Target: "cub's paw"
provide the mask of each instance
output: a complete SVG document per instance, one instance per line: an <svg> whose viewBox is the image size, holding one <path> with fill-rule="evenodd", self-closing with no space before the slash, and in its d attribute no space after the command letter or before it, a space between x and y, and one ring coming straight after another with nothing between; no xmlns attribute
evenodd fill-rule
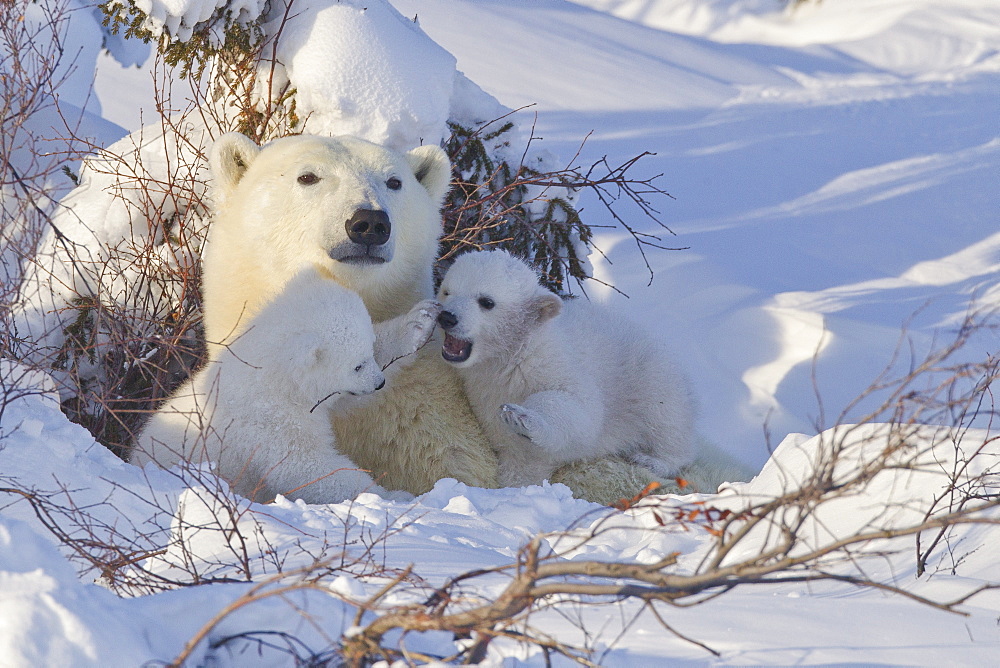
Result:
<svg viewBox="0 0 1000 668"><path fill-rule="evenodd" d="M428 299L417 303L407 314L401 347L405 350L405 354L412 354L426 344L432 335L442 308L440 303L432 299Z"/></svg>
<svg viewBox="0 0 1000 668"><path fill-rule="evenodd" d="M530 441L535 442L535 437L539 426L537 417L533 411L516 404L503 404L500 408L499 414L501 419L512 432L526 438Z"/></svg>

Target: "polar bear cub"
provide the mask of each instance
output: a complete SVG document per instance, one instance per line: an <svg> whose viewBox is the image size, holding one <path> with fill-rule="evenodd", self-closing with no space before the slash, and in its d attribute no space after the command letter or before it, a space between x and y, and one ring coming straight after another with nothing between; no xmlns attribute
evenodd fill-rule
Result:
<svg viewBox="0 0 1000 668"><path fill-rule="evenodd" d="M140 466L152 461L165 468L180 462L216 462L218 474L229 482L236 492L255 501L269 501L278 493L311 503L334 503L367 491L388 495L372 478L336 449L327 406L351 404L347 397L368 395L384 387L385 376L373 357L374 331L361 297L310 268L298 273L274 299L253 316L243 334L213 354L208 363L155 413L136 441L130 461ZM439 309L434 301L419 302L409 313L401 333L409 338L411 352L424 344L432 334Z"/></svg>
<svg viewBox="0 0 1000 668"><path fill-rule="evenodd" d="M458 369L475 412L500 460L499 481L506 486L538 484L565 463L611 455L623 455L662 476L672 476L695 457L694 405L687 381L656 342L610 310L579 299L563 300L540 285L536 274L528 265L503 250L466 253L458 258L448 271L438 293L443 309L437 321L446 333L441 355Z"/></svg>

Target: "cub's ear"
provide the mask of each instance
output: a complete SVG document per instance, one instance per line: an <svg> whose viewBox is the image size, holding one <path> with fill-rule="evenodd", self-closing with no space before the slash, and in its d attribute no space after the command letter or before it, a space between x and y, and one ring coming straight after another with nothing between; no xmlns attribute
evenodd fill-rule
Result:
<svg viewBox="0 0 1000 668"><path fill-rule="evenodd" d="M433 145L424 145L409 151L406 157L416 178L429 193L436 206L441 206L451 187L451 165L448 156L440 147Z"/></svg>
<svg viewBox="0 0 1000 668"><path fill-rule="evenodd" d="M556 295L550 292L545 291L532 298L529 309L537 324L541 324L557 316L561 311L563 305L561 299Z"/></svg>
<svg viewBox="0 0 1000 668"><path fill-rule="evenodd" d="M247 137L242 134L233 132L225 134L216 141L212 147L209 159L209 164L216 188L223 194L227 194L233 190L243 177L247 169L260 152L260 147Z"/></svg>

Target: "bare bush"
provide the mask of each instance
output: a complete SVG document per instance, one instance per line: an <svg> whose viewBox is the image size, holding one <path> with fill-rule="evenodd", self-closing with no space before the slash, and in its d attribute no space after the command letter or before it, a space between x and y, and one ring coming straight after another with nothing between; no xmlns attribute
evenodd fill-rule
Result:
<svg viewBox="0 0 1000 668"><path fill-rule="evenodd" d="M258 82L259 62L271 46L252 30L234 36L244 41L219 52L216 68L182 69L183 78L160 54L156 66L157 122L104 149L68 132L74 142L91 154L77 177L80 188L58 204L42 209L23 196L15 201L21 205L10 217L24 233L8 240L7 251L20 260L21 273L6 282L4 332L9 354L52 373L61 386L65 413L122 456L147 414L188 376L204 357L200 299L200 254L208 224L206 151L214 135L238 129L260 140L289 131L294 114L282 92L271 96L272 81ZM21 138L5 123L4 140L22 139L22 152L35 158L44 148L42 137ZM38 97L54 106L50 91ZM102 214L94 217L95 204Z"/></svg>
<svg viewBox="0 0 1000 668"><path fill-rule="evenodd" d="M71 55L61 47L67 23L65 2L32 3L25 1L0 3L0 134L0 278L0 316L4 325L0 338L0 353L10 355L16 345L16 334L10 326L10 309L16 298L26 266L34 256L47 227L49 213L60 190L55 182L63 178L59 143L46 133L45 122L58 124L62 115L52 95L72 73Z"/></svg>
<svg viewBox="0 0 1000 668"><path fill-rule="evenodd" d="M33 257L24 286L35 288L23 306L28 314L19 321L29 335L20 352L23 359L50 370L62 386L66 414L86 427L108 446L121 454L143 415L189 374L201 354L199 275L198 257L204 236L204 185L192 181L193 170L179 146L163 147L168 159L154 166L134 158L150 147L119 145L114 150L103 150L87 162L80 177L90 188L106 187L115 199L108 217L97 230L80 217L71 205L59 207L49 219L57 228L71 230L76 243L64 247L47 234L48 247ZM104 243L96 242L111 225L120 227L120 238ZM155 168L164 169L176 177L167 181ZM53 281L59 286L55 295L46 292Z"/></svg>
<svg viewBox="0 0 1000 668"><path fill-rule="evenodd" d="M592 226L584 222L575 206L582 191L593 194L618 225L633 237L644 259L646 249L683 250L665 246L658 236L639 231L619 209L624 206L656 224L667 234L674 234L662 221L651 199L671 197L656 183L661 175L634 177L632 171L636 164L651 153L641 154L613 167L604 157L586 168L576 164L580 150L565 167L555 168L537 156L533 165L526 160L536 138L533 127L518 161L497 158L510 150L515 124L509 119L512 114L472 127L450 122L452 133L445 145L454 166L454 187L444 208L444 233L438 267L439 277L456 255L468 250L500 247L526 259L540 271L543 283L556 292L569 291L571 279L582 288L585 280L594 280L587 257L594 251ZM646 265L652 280L652 269L647 260Z"/></svg>

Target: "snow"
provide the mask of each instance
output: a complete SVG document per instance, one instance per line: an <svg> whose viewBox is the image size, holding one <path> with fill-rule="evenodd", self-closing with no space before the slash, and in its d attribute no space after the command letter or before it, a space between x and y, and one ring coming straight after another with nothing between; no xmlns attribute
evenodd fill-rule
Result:
<svg viewBox="0 0 1000 668"><path fill-rule="evenodd" d="M282 28L278 48L278 60L285 65L286 74L297 94L298 113L305 119L304 131L324 135L351 134L404 151L423 144L440 144L445 136L454 79L456 75L454 57L427 37L413 21L405 18L390 5L382 2L338 2L295 8L292 16Z"/></svg>
<svg viewBox="0 0 1000 668"><path fill-rule="evenodd" d="M289 80L309 90L311 131L357 133L405 147L440 140L447 115L484 120L505 106L536 105L520 117L550 153L569 158L591 130L579 160L622 161L647 150L656 152L638 163L677 199L656 203L682 251L647 251L653 278L627 233L599 226L595 275L626 293L589 285L590 297L615 302L668 339L697 385L704 435L761 473L714 496L669 497L667 507L688 508L697 501L734 510L789 489L807 476L810 460L846 433L828 426L906 344L898 367L947 341L968 311L994 309L1000 289L1000 193L1000 6L991 0L829 0L786 9L776 0L537 0L529 2L398 0L395 4L347 2L304 8L282 46ZM50 383L5 362L0 374L12 400L0 405L0 486L36 490L87 512L58 517L72 537L91 531L149 556L117 572L113 583L47 532L25 499L0 494L0 648L6 665L132 665L173 659L208 620L256 586L241 582L143 588L128 578L146 573L166 581L253 579L266 589L291 581L280 574L317 562L337 564L323 591L301 590L256 602L227 617L193 650L189 665L294 665L290 654L246 640L216 644L241 633L286 633L303 640L299 652L327 650L355 624L355 606L386 583L371 573L413 566L420 578L392 593L383 604L419 601L451 575L510 563L530 535L569 529L577 538L601 526L592 540L548 539L566 558L627 559L649 564L676 550L688 572L710 551L713 536L699 527L659 526L649 509L618 513L575 499L560 485L484 491L447 479L409 505L364 494L352 503L313 506L281 500L266 507L238 500L205 469L163 471L124 464L63 416ZM536 612L531 622L548 634L593 646L601 665L869 664L886 665L992 665L999 649L1000 595L987 591L961 606L965 618L898 597L833 581L739 588L697 607L665 610L672 627L721 653L717 658L663 629L634 603ZM926 511L958 460L985 444L971 473L1000 456L990 431L935 428L910 435L923 463L918 474L887 473L826 510L812 534L816 539L904 522ZM947 600L1000 577L993 550L996 528L971 524L957 529L929 563L934 576L916 575L913 538L869 546L855 555L862 572L915 594ZM147 71L123 68L81 38L69 101L108 145L156 116L141 83L151 81ZM843 471L860 465L889 440L877 423L850 431ZM542 652L500 639L490 645L487 665L545 665ZM447 655L456 650L450 635L406 639L409 649ZM958 357L977 362L997 347L990 332L981 332ZM599 204L583 194L584 221L611 225ZM495 575L479 581L475 594L496 595L506 582ZM88 234L109 235L126 224L117 213ZM194 18L215 5L190 1L174 10ZM97 170L83 172L95 192L106 188ZM861 402L844 419L860 419L873 404ZM96 100L85 85L96 62ZM350 54L350 39L362 36L365 47ZM251 540L234 544L233 523ZM651 222L635 219L642 231L661 233ZM39 116L36 132L54 123ZM767 544L763 535L744 554Z"/></svg>
<svg viewBox="0 0 1000 668"><path fill-rule="evenodd" d="M148 572L167 581L243 579L247 567L257 582L281 584L280 573L330 560L338 567L328 586L337 598L311 591L293 592L284 600L266 599L240 610L208 634L208 644L239 633L289 632L317 652L348 627L354 608L338 600L361 601L372 595L384 580L359 575L388 568L390 573L414 563L422 579L386 597L386 605L423 600L435 584L456 573L510 563L519 545L538 532L571 530L567 537L550 536L551 545L570 559L626 559L649 564L674 551L683 554L681 569L693 568L712 545L708 533L675 525L658 528L649 509L623 514L577 500L561 485L485 491L446 479L411 505L362 494L356 501L317 507L282 499L267 507L226 498L225 490L190 479L185 486L173 473L124 465L63 417L51 395L31 395L6 406L3 479L29 482L41 492L58 490L100 520L98 526L141 527L150 545L163 544L166 530L175 538L168 549L143 563ZM787 584L738 592L670 617L679 630L722 652L722 663L819 663L875 661L897 664L988 664L999 645L993 626L1000 599L963 606L968 619L876 593L863 594L837 583ZM100 574L86 567L79 579L24 502L4 506L0 524L3 619L0 634L10 665L102 665L171 659L212 615L248 592L250 584L215 584L120 599L91 582ZM923 452L924 473L888 472L859 495L833 503L808 533L849 535L889 515L898 521L923 511L927 492L939 488L955 448ZM968 554L962 577L915 578L911 543L889 556L854 555L868 573L895 582L918 594L955 595L1000 574L986 546L994 533L975 525L952 535L954 554ZM830 432L814 437L789 435L754 482L736 485L711 500L715 507L736 509L790 487L809 470L809 461L839 439ZM610 648L618 626L599 609L577 611L589 627L605 629L597 648L608 651L604 665L626 665L667 658L704 663L708 656L645 619ZM243 665L256 649L231 643L216 651L204 645L193 654L192 664L214 660L220 665ZM845 472L881 446L877 425L851 432L858 451L845 461ZM572 622L550 611L535 614L534 624L568 641L577 633ZM490 666L505 656L521 656L531 665L541 665L541 655L502 641L491 651ZM451 639L441 634L422 639L427 651L447 653ZM506 583L497 576L479 583L477 593L494 596ZM289 658L275 651L250 665L288 665ZM234 544L229 507L234 508L244 545ZM972 432L962 442L977 446L987 434ZM687 508L699 497L674 497L673 504ZM615 618L627 619L638 610L628 603ZM949 442L941 433L927 434L924 442ZM999 455L995 441L985 453L987 462ZM597 528L601 530L589 541L576 540ZM746 550L750 555L764 543L753 542Z"/></svg>
<svg viewBox="0 0 1000 668"><path fill-rule="evenodd" d="M871 66L898 73L917 75L947 72L962 74L978 70L993 71L997 55L995 45L997 6L977 0L948 0L942 3L931 0L851 0L822 6L818 3L786 3L779 0L667 0L571 0L577 4L605 11L615 16L660 30L709 38L721 43L762 44L813 50L821 45ZM883 39L889 33L893 39Z"/></svg>
<svg viewBox="0 0 1000 668"><path fill-rule="evenodd" d="M133 6L145 14L141 28L149 32L154 40L167 36L181 42L187 42L195 32L208 28L208 37L213 45L220 45L225 40L221 28L211 20L218 11L223 10L231 14L234 21L243 24L259 17L265 8L265 4L259 0L246 0L203 2L196 0L137 0ZM128 8L125 3L111 2L111 7L119 6L127 12ZM127 62L119 58L119 62Z"/></svg>

